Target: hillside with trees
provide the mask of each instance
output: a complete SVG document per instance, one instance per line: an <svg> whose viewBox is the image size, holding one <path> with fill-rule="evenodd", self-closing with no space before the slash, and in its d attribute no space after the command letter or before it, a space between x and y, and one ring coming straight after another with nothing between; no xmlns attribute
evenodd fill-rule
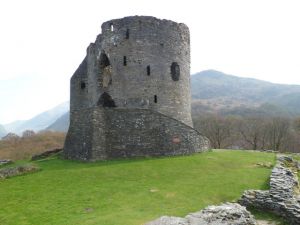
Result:
<svg viewBox="0 0 300 225"><path fill-rule="evenodd" d="M13 133L9 133L0 140L0 159L10 159L14 160L27 159L31 158L33 155L37 154L53 149L58 148L62 148L64 141L65 137L65 133L57 132L53 132L47 131L35 133L34 131L30 130L25 130L20 137Z"/></svg>
<svg viewBox="0 0 300 225"><path fill-rule="evenodd" d="M224 115L256 116L260 115L269 116L287 116L289 117L300 116L300 85L294 85L276 84L251 78L244 78L225 74L221 72L212 70L206 70L191 76L192 108L194 113L216 113Z"/></svg>

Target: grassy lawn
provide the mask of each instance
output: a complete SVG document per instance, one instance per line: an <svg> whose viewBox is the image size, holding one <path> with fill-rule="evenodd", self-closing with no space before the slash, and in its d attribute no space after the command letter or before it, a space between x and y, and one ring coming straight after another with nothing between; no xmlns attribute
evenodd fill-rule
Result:
<svg viewBox="0 0 300 225"><path fill-rule="evenodd" d="M239 151L214 151L190 156L165 158L124 160L90 163L84 163L55 159L36 162L43 170L37 173L11 178L4 180L0 180L0 225L22 225L29 224L82 225L100 224L107 225L139 225L163 215L184 216L190 212L197 211L209 205L238 199L245 189L268 189L268 182L271 169L259 167L255 163L275 162L275 155L270 153Z"/></svg>

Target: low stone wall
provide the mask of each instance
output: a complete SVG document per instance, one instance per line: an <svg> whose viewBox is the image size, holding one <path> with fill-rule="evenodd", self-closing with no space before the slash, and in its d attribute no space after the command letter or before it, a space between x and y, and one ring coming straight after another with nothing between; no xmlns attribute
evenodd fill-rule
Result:
<svg viewBox="0 0 300 225"><path fill-rule="evenodd" d="M209 206L201 211L189 214L185 218L175 217L164 216L158 219L148 223L145 225L222 225L256 225L256 222L253 216L246 209L246 208L236 203L227 203L217 206Z"/></svg>
<svg viewBox="0 0 300 225"><path fill-rule="evenodd" d="M30 173L36 172L40 170L40 168L35 165L29 164L28 165L24 165L12 167L4 168L0 169L0 179L3 179L11 177L25 174Z"/></svg>
<svg viewBox="0 0 300 225"><path fill-rule="evenodd" d="M32 156L31 160L34 161L44 159L57 154L63 151L62 150L61 148L57 148L55 149L49 150L39 154L37 154L33 156Z"/></svg>
<svg viewBox="0 0 300 225"><path fill-rule="evenodd" d="M9 164L13 163L13 161L9 159L0 159L0 166Z"/></svg>
<svg viewBox="0 0 300 225"><path fill-rule="evenodd" d="M284 156L277 156L277 163L272 172L270 179L270 190L266 191L258 190L248 190L244 192L239 202L241 204L247 207L252 207L264 211L269 211L281 216L288 221L293 225L300 225L300 200L298 196L299 192L299 187L297 173L299 169L299 163L290 157Z"/></svg>

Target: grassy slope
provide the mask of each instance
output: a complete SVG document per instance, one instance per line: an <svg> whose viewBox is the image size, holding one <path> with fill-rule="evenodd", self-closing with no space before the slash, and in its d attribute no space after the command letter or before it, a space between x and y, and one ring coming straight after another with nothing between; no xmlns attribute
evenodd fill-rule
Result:
<svg viewBox="0 0 300 225"><path fill-rule="evenodd" d="M134 225L138 225L163 215L183 216L190 212L196 211L211 204L217 204L221 202L237 200L245 189L267 189L270 169L260 168L254 165L259 162L274 162L276 157L272 154L253 152L231 151L216 151L190 156L166 158L129 160L89 163L82 163L55 159L37 163L44 169L38 173L16 177L0 181L0 224L18 225L29 224L57 224L72 225L77 224Z"/></svg>

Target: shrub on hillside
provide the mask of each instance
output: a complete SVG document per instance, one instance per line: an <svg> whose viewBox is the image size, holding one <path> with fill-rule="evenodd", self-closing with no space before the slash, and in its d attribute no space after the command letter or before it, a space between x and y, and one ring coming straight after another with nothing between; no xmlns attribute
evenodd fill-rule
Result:
<svg viewBox="0 0 300 225"><path fill-rule="evenodd" d="M15 160L26 159L30 159L34 155L53 149L58 148L62 148L64 141L65 137L65 133L48 131L46 132L42 132L31 135L25 137L11 138L5 139L0 141L0 159L10 159Z"/></svg>

